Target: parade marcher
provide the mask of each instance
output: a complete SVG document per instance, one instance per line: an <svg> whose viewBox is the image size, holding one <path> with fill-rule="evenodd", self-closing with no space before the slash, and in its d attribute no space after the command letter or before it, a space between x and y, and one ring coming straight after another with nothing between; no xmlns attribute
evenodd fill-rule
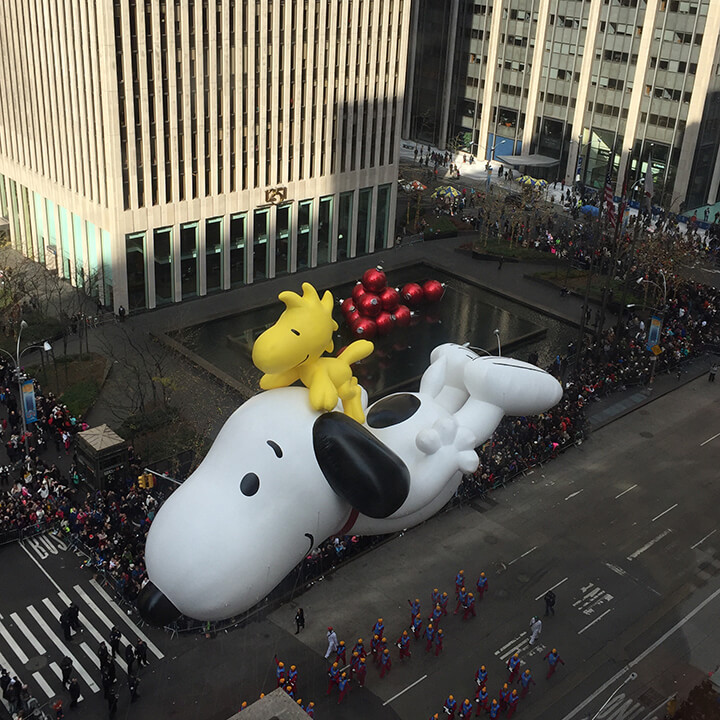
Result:
<svg viewBox="0 0 720 720"><path fill-rule="evenodd" d="M303 608L298 608L295 617L296 631L295 635L299 633L301 629L304 629L305 625L305 621L304 612Z"/></svg>
<svg viewBox="0 0 720 720"><path fill-rule="evenodd" d="M443 631L440 627L435 634L435 656L439 656L443 649L443 637L444 639Z"/></svg>
<svg viewBox="0 0 720 720"><path fill-rule="evenodd" d="M367 672L366 659L365 657L361 657L356 671L356 677L359 687L364 687L365 680Z"/></svg>
<svg viewBox="0 0 720 720"><path fill-rule="evenodd" d="M551 590L549 590L544 597L546 607L545 612L545 616L551 615L555 615L554 605L555 607L556 598L555 593Z"/></svg>
<svg viewBox="0 0 720 720"><path fill-rule="evenodd" d="M461 705L459 709L459 720L469 720L472 714L473 708L472 704L468 698L466 698Z"/></svg>
<svg viewBox="0 0 720 720"><path fill-rule="evenodd" d="M485 572L481 572L477 582L477 597L478 601L483 599L484 594L488 588L488 581Z"/></svg>
<svg viewBox="0 0 720 720"><path fill-rule="evenodd" d="M428 623L425 632L426 645L425 649L426 653L431 651L435 635L434 626L430 623Z"/></svg>
<svg viewBox="0 0 720 720"><path fill-rule="evenodd" d="M557 668L558 663L565 665L564 661L560 657L555 648L554 648L543 658L548 661L548 671L546 679L549 679L554 673Z"/></svg>
<svg viewBox="0 0 720 720"><path fill-rule="evenodd" d="M422 617L418 614L413 619L411 629L414 635L415 639L419 639L422 633Z"/></svg>
<svg viewBox="0 0 720 720"><path fill-rule="evenodd" d="M500 706L498 703L497 699L493 699L488 710L489 719L493 720L499 716L500 710Z"/></svg>
<svg viewBox="0 0 720 720"><path fill-rule="evenodd" d="M411 609L411 622L414 617L420 613L420 600L417 598L414 600L407 599Z"/></svg>
<svg viewBox="0 0 720 720"><path fill-rule="evenodd" d="M345 641L341 640L338 644L336 652L336 659L340 666L344 666L346 663L346 646Z"/></svg>
<svg viewBox="0 0 720 720"><path fill-rule="evenodd" d="M133 674L128 675L128 688L130 693L131 701L132 703L139 698L138 690L140 682L139 678Z"/></svg>
<svg viewBox="0 0 720 720"><path fill-rule="evenodd" d="M461 607L463 607L466 601L467 597L467 590L463 585L459 590L457 594L457 601L456 608L454 614L458 613Z"/></svg>
<svg viewBox="0 0 720 720"><path fill-rule="evenodd" d="M513 683L520 670L521 661L520 660L519 655L520 654L516 653L510 657L507 663L507 667L509 672L508 683Z"/></svg>
<svg viewBox="0 0 720 720"><path fill-rule="evenodd" d="M483 711L487 711L489 703L489 696L486 687L482 686L477 688L476 693L475 699L476 705L476 711L475 715L480 716Z"/></svg>
<svg viewBox="0 0 720 720"><path fill-rule="evenodd" d="M476 672L475 678L476 680L476 684L480 687L487 685L487 679L488 675L486 667L483 665L481 665Z"/></svg>
<svg viewBox="0 0 720 720"><path fill-rule="evenodd" d="M52 709L55 710L55 720L64 720L65 716L63 708L63 704L62 700L58 700L52 705Z"/></svg>
<svg viewBox="0 0 720 720"><path fill-rule="evenodd" d="M502 712L506 709L507 705L508 698L510 694L510 689L507 683L504 683L499 693L499 701Z"/></svg>
<svg viewBox="0 0 720 720"><path fill-rule="evenodd" d="M314 704L314 702L309 702L305 709L305 711L311 719L315 717Z"/></svg>
<svg viewBox="0 0 720 720"><path fill-rule="evenodd" d="M68 689L71 699L70 708L76 708L80 700L81 693L79 683L77 678L72 678L69 684Z"/></svg>
<svg viewBox="0 0 720 720"><path fill-rule="evenodd" d="M295 698L295 693L294 689L290 684L286 684L284 687L285 692L294 700Z"/></svg>
<svg viewBox="0 0 720 720"><path fill-rule="evenodd" d="M434 607L431 615L428 622L432 622L436 627L439 625L440 620L444 613L441 606L438 602Z"/></svg>
<svg viewBox="0 0 720 720"><path fill-rule="evenodd" d="M460 589L464 586L465 582L464 574L464 570L461 569L457 574L455 580L455 586L456 596L460 594Z"/></svg>
<svg viewBox="0 0 720 720"><path fill-rule="evenodd" d="M363 638L358 638L356 644L353 648L353 654L357 653L361 657L366 657L366 653L363 642Z"/></svg>
<svg viewBox="0 0 720 720"><path fill-rule="evenodd" d="M65 655L61 660L60 665L62 673L62 682L63 686L67 688L71 681L73 670L73 662L71 658Z"/></svg>
<svg viewBox="0 0 720 720"><path fill-rule="evenodd" d="M441 598L440 603L443 613L444 616L447 616L447 610L449 599L448 593L447 592L443 592Z"/></svg>
<svg viewBox="0 0 720 720"><path fill-rule="evenodd" d="M149 665L147 654L147 645L142 639L138 638L135 649L135 656L138 662L138 668L144 667Z"/></svg>
<svg viewBox="0 0 720 720"><path fill-rule="evenodd" d="M530 645L533 645L542 631L542 621L535 615L531 620L530 624L531 632L531 636L529 642Z"/></svg>
<svg viewBox="0 0 720 720"><path fill-rule="evenodd" d="M277 655L274 655L274 661L276 665L276 687L284 686L286 678L286 674L285 669L284 662L278 660Z"/></svg>
<svg viewBox="0 0 720 720"><path fill-rule="evenodd" d="M384 678L386 674L390 671L392 664L389 649L384 648L380 660L380 678Z"/></svg>
<svg viewBox="0 0 720 720"><path fill-rule="evenodd" d="M514 714L517 709L519 698L517 690L513 689L509 696L507 700L508 709L507 716L509 719Z"/></svg>
<svg viewBox="0 0 720 720"><path fill-rule="evenodd" d="M338 701L338 705L343 701L349 690L349 684L350 680L348 677L346 672L343 672L340 677L338 681L339 696Z"/></svg>
<svg viewBox="0 0 720 720"><path fill-rule="evenodd" d="M351 677L355 675L357 671L360 661L360 656L358 652L354 651L352 654L350 661L350 669Z"/></svg>
<svg viewBox="0 0 720 720"><path fill-rule="evenodd" d="M337 662L334 662L330 667L327 672L328 678L328 685L326 695L330 695L332 691L333 687L337 685L340 677L339 666Z"/></svg>
<svg viewBox="0 0 720 720"><path fill-rule="evenodd" d="M298 677L298 673L297 669L295 665L291 665L288 674L287 680L288 684L292 686L294 690L297 688Z"/></svg>
<svg viewBox="0 0 720 720"><path fill-rule="evenodd" d="M438 588L434 588L432 592L431 593L431 606L435 607L440 601L441 594Z"/></svg>
<svg viewBox="0 0 720 720"><path fill-rule="evenodd" d="M372 634L375 635L377 634L380 639L384 633L384 625L383 618L378 618L378 619L374 626L372 630Z"/></svg>
<svg viewBox="0 0 720 720"><path fill-rule="evenodd" d="M338 639L336 634L332 626L328 626L327 634L328 647L325 654L326 661L330 657L331 653L336 652L338 645Z"/></svg>
<svg viewBox="0 0 720 720"><path fill-rule="evenodd" d="M409 644L410 639L407 630L404 630L402 634L399 637L396 644L399 649L399 658L401 661L406 657L410 660L411 654Z"/></svg>
<svg viewBox="0 0 720 720"><path fill-rule="evenodd" d="M113 626L110 632L110 645L111 649L112 657L115 658L116 654L119 654L120 642L121 638L121 634L117 627Z"/></svg>
<svg viewBox="0 0 720 720"><path fill-rule="evenodd" d="M382 637L378 643L377 647L377 651L375 659L378 664L379 664L381 660L385 650L387 649L387 637Z"/></svg>
<svg viewBox="0 0 720 720"><path fill-rule="evenodd" d="M129 676L133 673L133 669L135 657L133 646L130 644L125 647L125 660L127 664L127 672Z"/></svg>
<svg viewBox="0 0 720 720"><path fill-rule="evenodd" d="M473 593L468 593L466 597L465 601L463 605L464 611L463 616L463 620L465 620L472 616L472 617L476 617L475 606L475 601Z"/></svg>
<svg viewBox="0 0 720 720"><path fill-rule="evenodd" d="M449 694L444 704L443 709L448 716L450 720L454 718L457 707L457 702L452 694Z"/></svg>
<svg viewBox="0 0 720 720"><path fill-rule="evenodd" d="M371 653L373 661L377 663L378 657L377 659L378 648L380 641L380 636L377 634L373 634L371 641Z"/></svg>
<svg viewBox="0 0 720 720"><path fill-rule="evenodd" d="M526 669L520 676L520 683L522 687L520 697L524 697L528 694L531 684L536 684L532 676L530 669Z"/></svg>

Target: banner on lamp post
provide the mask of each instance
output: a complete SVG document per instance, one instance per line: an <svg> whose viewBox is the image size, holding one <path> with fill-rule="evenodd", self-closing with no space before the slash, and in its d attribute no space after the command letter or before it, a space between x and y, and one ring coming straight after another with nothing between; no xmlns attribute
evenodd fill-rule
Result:
<svg viewBox="0 0 720 720"><path fill-rule="evenodd" d="M657 345L659 344L660 334L662 327L662 318L658 316L653 315L651 321L647 339L646 350L652 350Z"/></svg>
<svg viewBox="0 0 720 720"><path fill-rule="evenodd" d="M22 393L23 410L26 424L32 423L37 421L37 413L34 389L34 381L30 379L23 382L21 387Z"/></svg>

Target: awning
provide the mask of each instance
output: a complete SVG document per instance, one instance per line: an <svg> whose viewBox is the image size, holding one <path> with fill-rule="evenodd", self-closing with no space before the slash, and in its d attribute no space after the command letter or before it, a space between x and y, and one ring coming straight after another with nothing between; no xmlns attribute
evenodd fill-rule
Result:
<svg viewBox="0 0 720 720"><path fill-rule="evenodd" d="M496 156L495 160L502 163L515 167L527 166L528 167L553 167L559 165L561 160L538 154L532 154L530 155Z"/></svg>

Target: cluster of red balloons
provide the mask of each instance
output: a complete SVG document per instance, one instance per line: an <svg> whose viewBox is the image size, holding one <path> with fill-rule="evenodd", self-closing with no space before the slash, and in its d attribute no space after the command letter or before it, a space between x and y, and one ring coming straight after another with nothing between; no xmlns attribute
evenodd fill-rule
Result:
<svg viewBox="0 0 720 720"><path fill-rule="evenodd" d="M395 326L406 327L411 323L411 308L416 308L424 303L437 303L444 295L445 285L436 280L428 280L421 285L417 283L407 283L400 289L388 287L386 276L383 269L379 266L367 270L354 288L350 297L339 302L345 318L354 336L371 340L376 335L388 335Z"/></svg>

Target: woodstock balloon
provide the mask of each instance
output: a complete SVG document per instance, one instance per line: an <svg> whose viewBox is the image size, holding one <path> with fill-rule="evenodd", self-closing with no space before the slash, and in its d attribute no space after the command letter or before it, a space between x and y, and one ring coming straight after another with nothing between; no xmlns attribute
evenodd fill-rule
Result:
<svg viewBox="0 0 720 720"><path fill-rule="evenodd" d="M489 438L504 415L530 415L545 411L559 401L562 387L553 377L530 364L504 357L480 356L464 346L447 344L434 348L418 392L400 392L383 398L366 408L364 423L337 410L316 409L313 399L313 376L306 387L281 387L263 392L247 401L228 419L201 465L163 505L151 526L146 545L146 562L149 578L137 601L144 619L156 625L166 625L181 613L200 620L224 619L245 611L263 599L311 549L335 533L382 534L414 526L432 516L452 497L463 475L477 469L478 457L474 449ZM269 375L286 373L285 381L298 374L312 354L291 344L313 328L292 321L284 334L292 354L290 366L260 359ZM298 301L288 302L288 316ZM337 380L330 377L343 401ZM274 357L279 351L273 348L266 357ZM323 392L323 403L334 395Z"/></svg>

